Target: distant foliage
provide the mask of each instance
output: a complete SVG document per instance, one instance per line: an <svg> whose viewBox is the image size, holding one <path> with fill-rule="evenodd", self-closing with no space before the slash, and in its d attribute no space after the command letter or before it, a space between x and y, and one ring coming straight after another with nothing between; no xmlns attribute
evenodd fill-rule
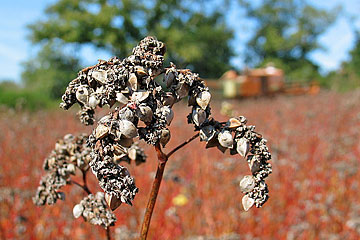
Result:
<svg viewBox="0 0 360 240"><path fill-rule="evenodd" d="M309 81L319 77L318 66L309 58L309 54L316 50L321 49L319 42L319 38L335 20L339 10L335 9L328 11L319 9L310 4L306 1L296 0L265 0L259 5L247 0L240 1L245 7L248 17L256 22L255 32L249 41L246 54L247 62L253 66L263 66L271 62L276 66L285 70L286 75L289 80L301 81Z"/></svg>
<svg viewBox="0 0 360 240"><path fill-rule="evenodd" d="M160 40L167 42L169 61L175 61L179 67L187 67L199 73L204 77L218 77L226 70L230 68L229 61L234 52L229 43L233 36L232 32L229 27L225 25L224 17L225 13L223 2L219 3L215 1L187 1L161 0L141 1L83 0L76 1L68 0L58 0L47 8L46 13L47 18L36 22L30 25L31 39L34 43L43 43L56 39L68 44L89 45L107 50L112 54L121 58L125 57L137 40L147 35L156 35Z"/></svg>
<svg viewBox="0 0 360 240"><path fill-rule="evenodd" d="M70 79L75 77L77 72L80 67L79 61L74 57L67 55L63 53L60 46L49 42L37 55L35 58L30 59L23 64L24 70L22 74L22 80L26 88L30 91L38 91L52 99L59 99L64 91Z"/></svg>

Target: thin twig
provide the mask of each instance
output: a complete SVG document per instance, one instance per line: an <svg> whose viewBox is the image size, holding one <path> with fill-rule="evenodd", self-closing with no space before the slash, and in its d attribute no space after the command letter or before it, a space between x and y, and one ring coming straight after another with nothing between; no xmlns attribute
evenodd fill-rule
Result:
<svg viewBox="0 0 360 240"><path fill-rule="evenodd" d="M92 193L88 190L90 189L88 189L84 186L77 182L73 180L70 180L70 183L73 184L77 185L78 186L84 190L87 194L91 194Z"/></svg>
<svg viewBox="0 0 360 240"><path fill-rule="evenodd" d="M82 171L83 177L84 190L89 194L91 194L91 192L89 188L88 188L86 175L87 173L87 171Z"/></svg>
<svg viewBox="0 0 360 240"><path fill-rule="evenodd" d="M176 147L172 150L166 155L167 157L168 158L177 151L189 143L195 139L199 136L199 133L196 134L192 137L184 142L178 146Z"/></svg>

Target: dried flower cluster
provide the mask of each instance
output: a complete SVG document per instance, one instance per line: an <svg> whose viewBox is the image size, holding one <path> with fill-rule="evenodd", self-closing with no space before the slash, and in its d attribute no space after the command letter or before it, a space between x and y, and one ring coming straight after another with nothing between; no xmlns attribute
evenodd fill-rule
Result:
<svg viewBox="0 0 360 240"><path fill-rule="evenodd" d="M55 148L44 161L43 168L47 173L41 180L35 196L33 200L36 205L44 205L46 204L51 205L56 203L57 199L64 199L64 193L59 191L59 189L69 183L70 175L75 175L76 168L86 171L89 167L88 166L90 159L90 155L91 149L86 145L87 135L83 134L77 137L70 134L68 134L62 139L57 141Z"/></svg>
<svg viewBox="0 0 360 240"><path fill-rule="evenodd" d="M81 108L79 113L81 122L88 126L95 123L95 111L97 107L118 105L114 110L100 119L90 136L82 135L78 137L67 135L56 143L56 147L45 161L44 168L48 173L41 181L34 202L39 205L52 204L58 199L63 199L65 195L57 190L70 182L70 175L74 175L77 168L81 170L84 175L84 185L78 184L89 194L79 204L75 205L73 212L75 219L81 216L88 222L108 228L116 221L115 217L107 207L114 210L123 203L131 204L138 191L134 181L126 167L119 165L122 161L130 162L134 160L137 165L145 162L146 158L144 152L133 139L137 138L142 139L148 144L155 145L157 150L164 155L165 162L169 156L161 152L160 143L164 148L171 138L169 127L174 117L173 105L188 96L188 105L192 107L191 111L187 118L189 124L194 124L195 130L199 132L200 140L206 142L206 148L215 147L224 152L229 148L231 154L239 154L247 159L252 175L246 176L240 181L241 191L245 193L242 201L245 211L253 206L260 207L265 203L268 198L267 184L263 181L271 172L271 166L268 162L271 156L266 145L266 140L259 134L254 131L255 127L246 125L246 117L231 118L226 122L218 122L212 118L209 104L211 99L211 95L208 89L198 75L187 69L177 69L173 63L167 68L163 67L165 50L165 45L153 37L146 37L133 50L132 55L122 60L115 57L107 61L100 61L97 65L83 69L79 73L77 78L70 82L62 99L61 108L68 109L77 102ZM90 167L105 194L99 192L94 196L87 187L85 175ZM147 232L142 232L142 237L146 236Z"/></svg>
<svg viewBox="0 0 360 240"><path fill-rule="evenodd" d="M199 131L201 140L207 142L206 147L216 147L223 151L230 149L231 154L238 153L242 156L246 156L253 176L247 176L241 181L240 188L246 194L243 199L243 207L247 210L254 204L258 207L262 206L268 198L268 191L264 180L271 172L271 165L267 162L271 157L266 144L266 140L254 131L254 126L247 126L245 117L232 118L226 123L221 123L211 118L210 103L211 95L208 89L198 75L187 69L177 69L174 64L167 68L163 68L165 45L153 37L146 37L133 50L133 54L121 61L115 57L107 61L100 61L97 65L83 69L67 88L61 106L66 109L70 108L73 104L78 103L82 109L79 114L82 122L87 125L95 122L94 111L97 106L101 107L105 105L113 106L117 102L121 105L100 120L89 138L89 145L92 149L90 166L93 172L97 177L101 186L106 193L106 197L113 210L123 202L130 204L138 190L135 185L133 180L126 168L118 165L120 159L131 151L131 159L143 159L141 152L130 148L134 138L138 137L153 145L160 143L164 147L171 138L169 127L174 116L172 106L183 98L188 97L188 105L193 107L187 121L195 125L195 131ZM162 81L157 78L162 73Z"/></svg>
<svg viewBox="0 0 360 240"><path fill-rule="evenodd" d="M106 230L109 226L113 226L116 221L116 216L108 208L105 200L104 193L98 192L94 195L90 194L80 201L80 203L75 205L73 209L73 214L75 218L79 218L81 215L84 219L84 220L94 225L102 225Z"/></svg>

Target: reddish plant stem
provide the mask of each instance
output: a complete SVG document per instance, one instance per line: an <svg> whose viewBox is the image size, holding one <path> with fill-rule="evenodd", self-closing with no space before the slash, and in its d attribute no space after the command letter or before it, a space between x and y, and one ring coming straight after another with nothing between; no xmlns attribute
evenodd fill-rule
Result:
<svg viewBox="0 0 360 240"><path fill-rule="evenodd" d="M159 190L163 175L165 167L167 161L167 157L162 151L159 143L155 144L155 149L157 153L158 161L158 165L156 174L150 194L143 221L143 222L140 234L140 238L141 240L145 240L147 237L148 232L152 215L156 201Z"/></svg>
<svg viewBox="0 0 360 240"><path fill-rule="evenodd" d="M106 230L106 234L107 240L111 240L110 225Z"/></svg>
<svg viewBox="0 0 360 240"><path fill-rule="evenodd" d="M152 215L155 205L162 179L165 168L166 163L169 157L177 151L195 139L199 136L199 133L198 133L172 150L167 154L164 154L159 143L158 142L155 146L156 153L157 151L158 165L156 175L153 183L148 202L145 213L141 230L140 235L140 239L142 240L146 240L150 225Z"/></svg>

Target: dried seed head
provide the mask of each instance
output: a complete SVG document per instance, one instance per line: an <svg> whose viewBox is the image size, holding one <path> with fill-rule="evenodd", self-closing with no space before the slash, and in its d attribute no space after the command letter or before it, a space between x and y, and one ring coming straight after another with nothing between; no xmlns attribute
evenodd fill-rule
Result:
<svg viewBox="0 0 360 240"><path fill-rule="evenodd" d="M243 177L239 184L240 188L243 193L251 192L254 188L256 184L255 178L254 177L250 175L247 175Z"/></svg>
<svg viewBox="0 0 360 240"><path fill-rule="evenodd" d="M249 197L248 195L244 195L242 199L242 204L245 211L247 211L254 205L255 201L254 199Z"/></svg>
<svg viewBox="0 0 360 240"><path fill-rule="evenodd" d="M231 131L225 130L224 130L218 134L218 140L221 146L225 147L226 148L232 148L233 146L233 138L230 132Z"/></svg>
<svg viewBox="0 0 360 240"><path fill-rule="evenodd" d="M203 91L205 92L201 92L196 98L196 101L199 106L204 110L206 109L209 104L211 99L211 95L210 92L207 91Z"/></svg>
<svg viewBox="0 0 360 240"><path fill-rule="evenodd" d="M248 154L250 147L249 141L245 138L239 138L241 139L237 140L237 148L236 148L238 153L242 156L244 157Z"/></svg>

